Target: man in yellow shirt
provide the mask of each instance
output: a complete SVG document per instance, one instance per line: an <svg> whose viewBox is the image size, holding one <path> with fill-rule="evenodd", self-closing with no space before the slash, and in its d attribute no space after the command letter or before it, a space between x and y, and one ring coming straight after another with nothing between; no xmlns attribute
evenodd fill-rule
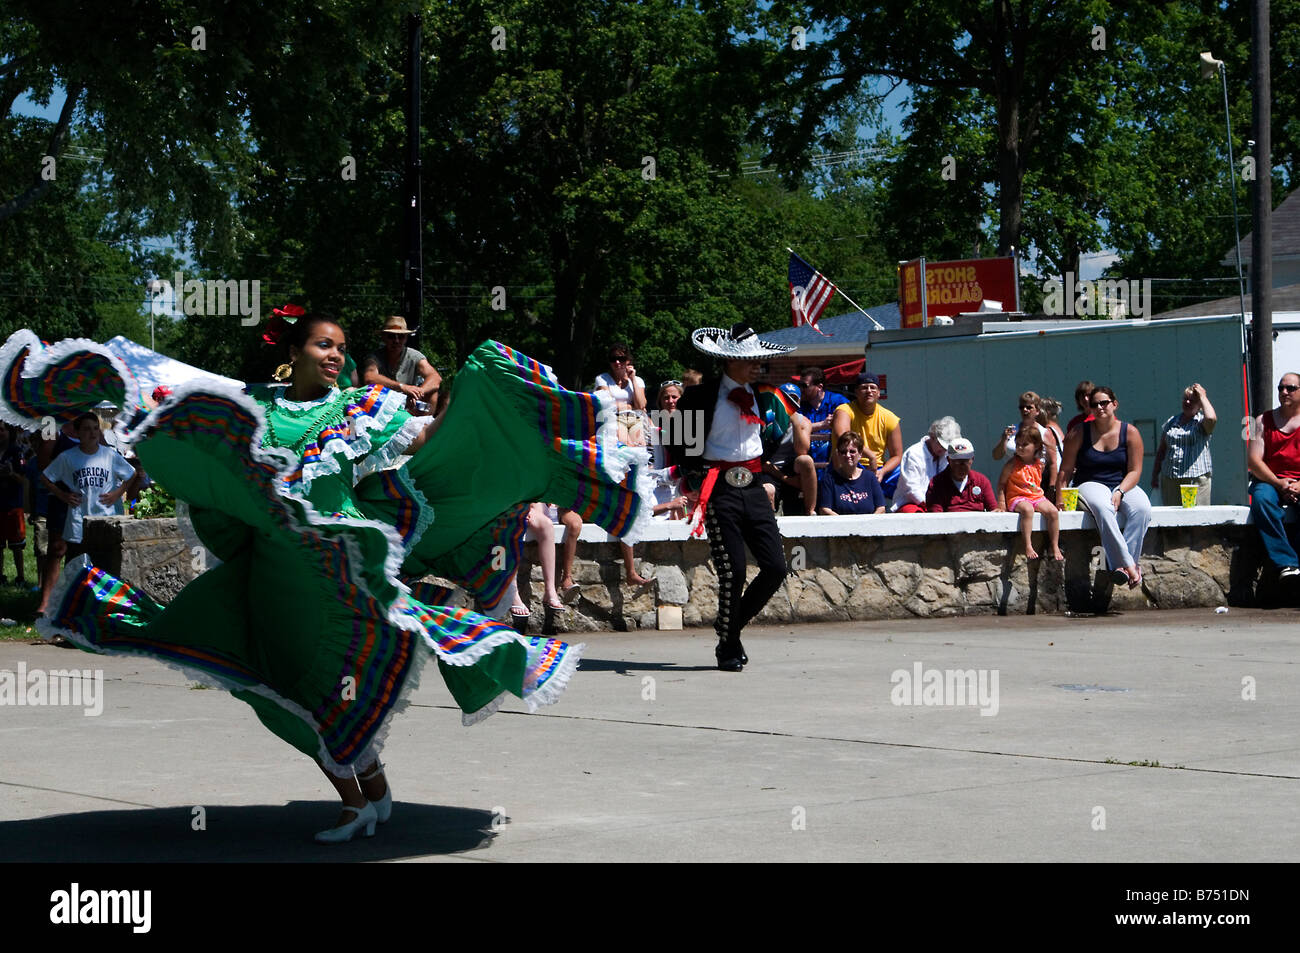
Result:
<svg viewBox="0 0 1300 953"><path fill-rule="evenodd" d="M848 432L855 432L863 439L865 450L862 462L871 464L875 469L877 478L888 497L892 495L903 451L903 442L899 417L879 403L880 390L879 379L875 374L865 372L858 375L855 382L854 401L836 407L832 422L832 446L838 445L839 436Z"/></svg>

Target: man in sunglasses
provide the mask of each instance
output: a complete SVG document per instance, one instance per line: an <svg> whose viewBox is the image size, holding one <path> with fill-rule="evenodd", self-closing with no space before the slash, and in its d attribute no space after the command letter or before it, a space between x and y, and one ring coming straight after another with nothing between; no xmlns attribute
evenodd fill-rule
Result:
<svg viewBox="0 0 1300 953"><path fill-rule="evenodd" d="M1278 386L1279 406L1255 418L1251 427L1247 455L1248 469L1251 476L1251 520L1259 532L1268 559L1282 581L1295 581L1300 575L1300 560L1284 526L1285 508L1300 503L1300 374L1288 373L1282 376Z"/></svg>
<svg viewBox="0 0 1300 953"><path fill-rule="evenodd" d="M818 366L808 366L801 373L801 412L812 424L813 439L811 445L810 454L814 462L827 463L830 458L830 437L834 412L838 406L848 403L848 399L839 394L825 389L823 371Z"/></svg>

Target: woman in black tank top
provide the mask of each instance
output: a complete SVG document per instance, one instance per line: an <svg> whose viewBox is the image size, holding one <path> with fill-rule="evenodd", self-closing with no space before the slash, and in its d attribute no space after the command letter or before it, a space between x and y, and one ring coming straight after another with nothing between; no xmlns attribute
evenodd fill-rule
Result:
<svg viewBox="0 0 1300 953"><path fill-rule="evenodd" d="M1141 584L1142 576L1139 561L1145 536L1151 517L1150 501L1140 486L1144 449L1139 431L1117 418L1118 401L1110 387L1094 387L1089 396L1089 405L1095 421L1083 424L1067 433L1061 473L1061 486L1072 484L1078 488L1080 501L1093 516L1097 524L1109 567L1133 589Z"/></svg>

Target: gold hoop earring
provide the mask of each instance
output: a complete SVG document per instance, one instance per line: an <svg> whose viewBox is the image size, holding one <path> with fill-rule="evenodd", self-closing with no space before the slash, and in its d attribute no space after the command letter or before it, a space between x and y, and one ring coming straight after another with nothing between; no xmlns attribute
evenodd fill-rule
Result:
<svg viewBox="0 0 1300 953"><path fill-rule="evenodd" d="M285 363L278 366L273 373L273 378L277 381L286 381L291 377L293 369L291 364Z"/></svg>

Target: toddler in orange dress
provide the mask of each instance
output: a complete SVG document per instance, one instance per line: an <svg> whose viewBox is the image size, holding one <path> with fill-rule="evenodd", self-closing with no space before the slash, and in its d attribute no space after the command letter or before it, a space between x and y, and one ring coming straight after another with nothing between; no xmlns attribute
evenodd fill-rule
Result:
<svg viewBox="0 0 1300 953"><path fill-rule="evenodd" d="M1040 558L1031 543L1033 516L1036 511L1042 514L1047 534L1050 554L1054 560L1063 560L1064 556L1059 547L1059 511L1046 497L1042 488L1044 462L1040 458L1043 445L1042 431L1034 426L1021 427L1016 437L1015 453L1003 467L997 487L998 502L1006 511L1019 513L1019 528L1028 560Z"/></svg>

